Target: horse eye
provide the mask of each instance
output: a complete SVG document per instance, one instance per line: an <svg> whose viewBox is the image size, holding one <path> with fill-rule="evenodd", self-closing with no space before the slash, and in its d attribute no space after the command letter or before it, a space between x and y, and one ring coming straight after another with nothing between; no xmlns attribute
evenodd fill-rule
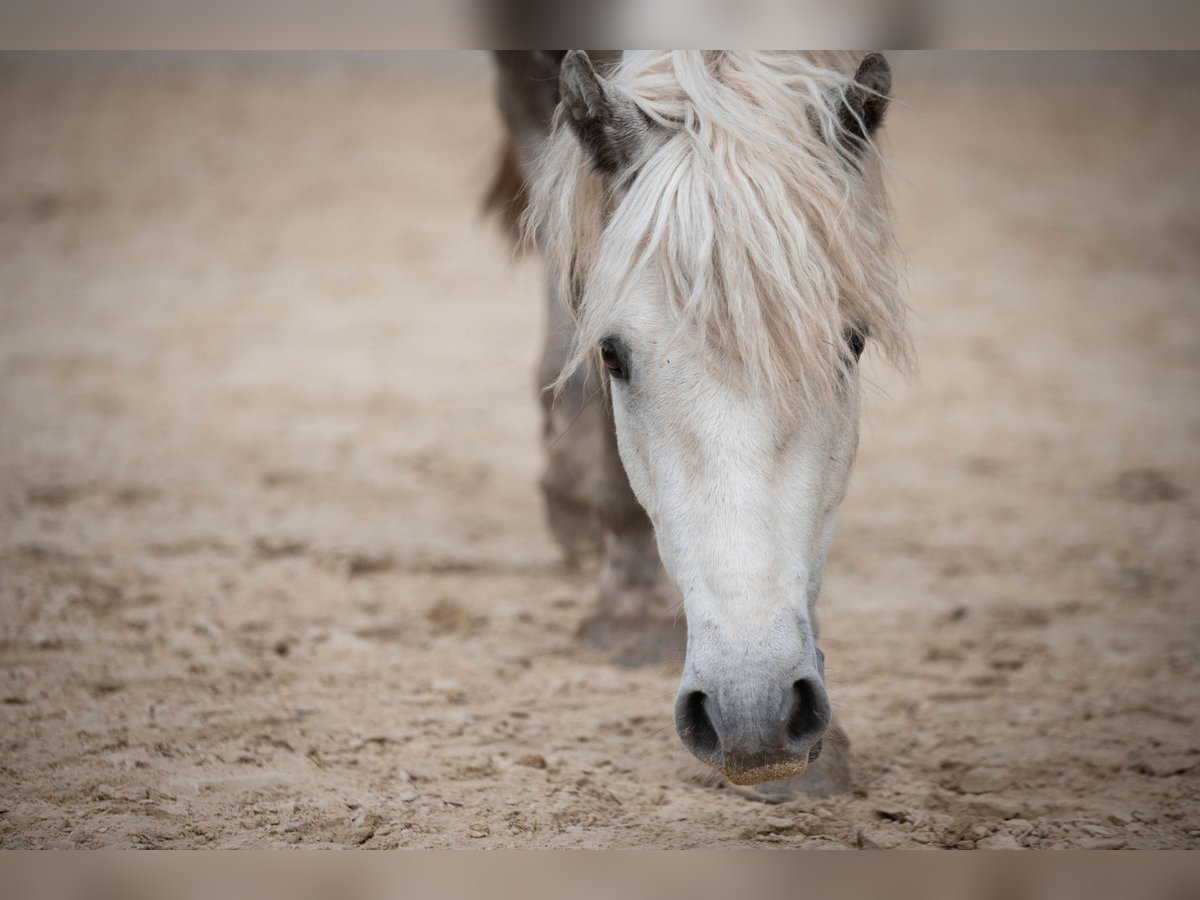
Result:
<svg viewBox="0 0 1200 900"><path fill-rule="evenodd" d="M612 377L621 380L628 380L628 369L623 355L615 339L607 338L600 342L601 360Z"/></svg>
<svg viewBox="0 0 1200 900"><path fill-rule="evenodd" d="M846 340L855 360L860 358L865 348L865 344L866 336L859 328L849 328L846 336Z"/></svg>

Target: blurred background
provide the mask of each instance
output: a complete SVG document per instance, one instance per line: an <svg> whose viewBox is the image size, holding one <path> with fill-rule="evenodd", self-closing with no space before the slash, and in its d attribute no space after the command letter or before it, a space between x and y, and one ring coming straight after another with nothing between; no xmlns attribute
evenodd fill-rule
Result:
<svg viewBox="0 0 1200 900"><path fill-rule="evenodd" d="M538 260L518 257L480 205L502 141L487 53L17 54L0 55L0 800L2 846L416 846L1193 847L1200 844L1200 608L1200 175L1193 152L1200 135L1198 55L892 53L896 98L882 139L908 271L920 373L907 382L869 358L864 440L828 568L822 624L831 690L853 745L854 796L769 807L700 779L672 730L676 668L617 669L574 637L593 599L594 575L564 571L542 518L539 408L533 379L546 315Z"/></svg>

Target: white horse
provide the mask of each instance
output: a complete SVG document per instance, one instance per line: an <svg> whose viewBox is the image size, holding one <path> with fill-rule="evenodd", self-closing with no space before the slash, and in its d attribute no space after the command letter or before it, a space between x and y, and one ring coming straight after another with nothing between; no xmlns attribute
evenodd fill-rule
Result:
<svg viewBox="0 0 1200 900"><path fill-rule="evenodd" d="M633 655L663 655L680 597L686 617L686 656L675 709L677 732L689 751L739 785L798 778L819 752L832 721L814 615L837 508L845 492L858 440L859 357L869 344L903 365L910 351L894 256L891 222L874 139L887 107L891 72L883 56L762 52L629 52L599 70L585 52L501 56L501 104L510 127L512 182L528 193L526 222L551 272L552 317L542 381L554 383L546 413L552 464L544 483L555 527L567 546L578 544L580 528L567 521L593 512L602 535L601 604L584 633L602 642L644 628L656 635ZM596 387L603 397L568 453L557 445L567 425L586 415ZM815 791L846 789L849 783L842 757Z"/></svg>

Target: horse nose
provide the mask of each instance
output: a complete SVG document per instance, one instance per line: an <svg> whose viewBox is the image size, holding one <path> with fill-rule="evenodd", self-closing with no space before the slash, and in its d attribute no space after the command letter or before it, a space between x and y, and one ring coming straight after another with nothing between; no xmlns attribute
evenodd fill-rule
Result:
<svg viewBox="0 0 1200 900"><path fill-rule="evenodd" d="M815 759L831 716L828 697L819 677L807 676L773 689L755 690L703 690L696 684L681 687L675 710L676 729L683 743L697 758L719 769L735 784L752 784L797 776L803 772L810 758Z"/></svg>

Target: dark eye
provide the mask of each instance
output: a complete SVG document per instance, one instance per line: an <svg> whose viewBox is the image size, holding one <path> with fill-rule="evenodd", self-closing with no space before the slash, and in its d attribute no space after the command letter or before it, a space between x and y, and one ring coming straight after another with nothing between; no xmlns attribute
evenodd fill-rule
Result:
<svg viewBox="0 0 1200 900"><path fill-rule="evenodd" d="M865 348L866 336L863 331L858 328L848 328L845 335L848 346L856 361L860 358Z"/></svg>
<svg viewBox="0 0 1200 900"><path fill-rule="evenodd" d="M616 338L606 338L600 342L600 352L602 361L611 376L619 380L627 380L629 376L627 362L627 354L623 345Z"/></svg>

